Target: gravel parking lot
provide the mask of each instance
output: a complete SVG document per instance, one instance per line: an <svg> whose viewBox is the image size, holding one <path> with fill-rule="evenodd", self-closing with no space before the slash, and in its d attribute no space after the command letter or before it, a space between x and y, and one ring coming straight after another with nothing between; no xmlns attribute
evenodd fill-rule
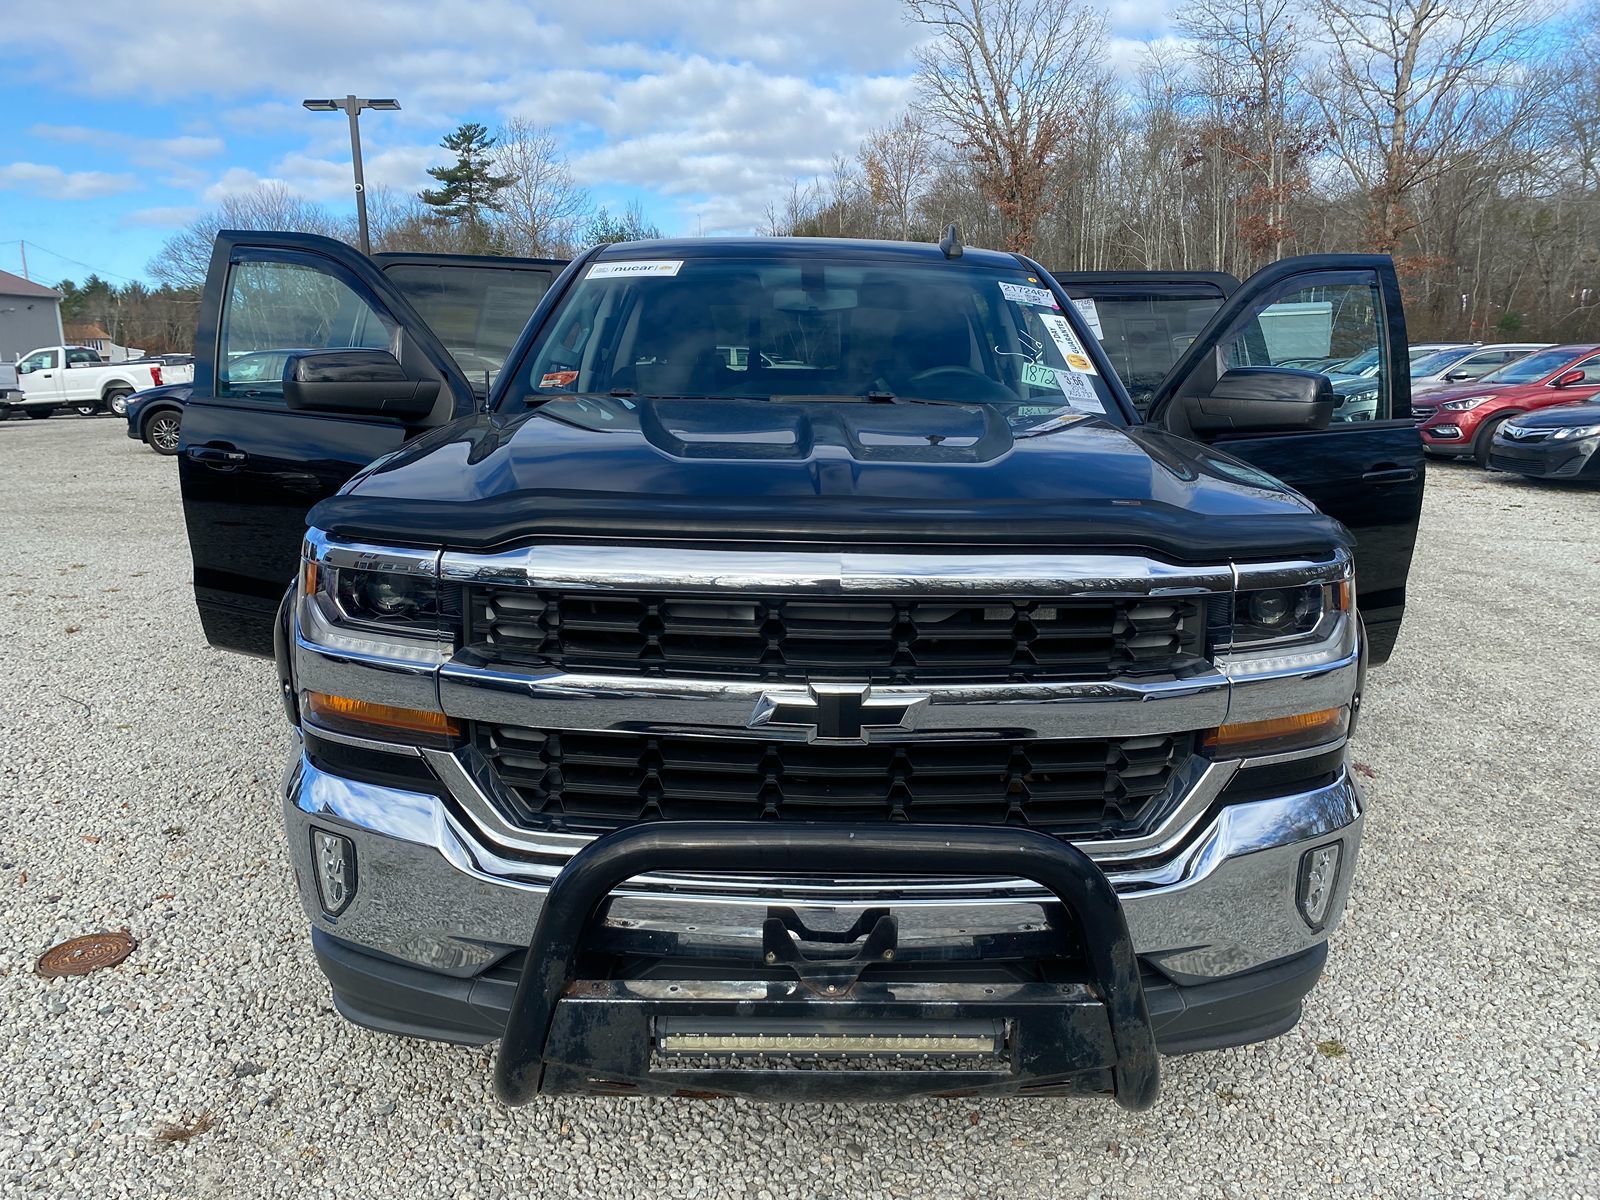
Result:
<svg viewBox="0 0 1600 1200"><path fill-rule="evenodd" d="M410 1042L358 1030L333 1014L289 877L276 789L288 739L268 665L210 651L195 617L174 464L125 439L120 421L79 419L0 423L4 555L0 557L0 730L0 890L0 1193L60 1196L404 1196L957 1197L1358 1195L1574 1197L1600 1195L1600 887L1596 886L1600 785L1599 492L1532 485L1449 464L1433 468L1402 647L1374 678L1355 754L1367 783L1371 817L1351 909L1301 1026L1275 1043L1167 1061L1160 1106L1135 1116L1102 1101L928 1102L895 1106L760 1106L738 1102L546 1100L508 1112L491 1097L488 1052ZM120 968L48 984L32 971L43 949L78 933L127 927L140 945Z"/></svg>

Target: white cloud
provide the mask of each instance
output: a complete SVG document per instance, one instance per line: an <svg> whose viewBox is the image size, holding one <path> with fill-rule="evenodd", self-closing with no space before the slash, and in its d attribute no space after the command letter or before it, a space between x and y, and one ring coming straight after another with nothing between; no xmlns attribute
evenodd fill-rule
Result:
<svg viewBox="0 0 1600 1200"><path fill-rule="evenodd" d="M308 198L341 203L351 195L345 121L302 111L299 98L342 93L399 97L404 109L362 118L366 173L370 186L412 192L427 184L425 168L447 157L436 142L459 121L515 114L553 125L573 149L577 173L600 193L650 194L677 206L679 219L660 213L662 226L738 232L761 226L766 207L786 196L793 179L823 172L834 154L852 154L869 128L892 119L909 94L910 52L923 33L903 20L900 0L754 0L712 5L700 0L478 0L441 7L430 0L277 0L273 5L218 5L212 0L149 0L136 6L108 7L82 0L11 0L12 23L38 31L21 52L21 69L56 88L173 107L183 134L142 147L160 181L209 205L264 180L277 180ZM252 147L253 161L229 155L225 169L201 169L218 144L217 129ZM113 149L102 132L65 124L40 128L58 141ZM91 45L70 31L91 13L97 36ZM182 63L181 69L151 71L150 63Z"/></svg>
<svg viewBox="0 0 1600 1200"><path fill-rule="evenodd" d="M121 217L118 223L119 227L136 228L155 228L160 229L177 228L188 224L199 216L201 210L192 206L157 206L133 211Z"/></svg>
<svg viewBox="0 0 1600 1200"><path fill-rule="evenodd" d="M152 138L132 136L114 131L77 125L36 124L27 131L29 136L60 143L88 145L115 152L119 157L130 160L187 160L211 158L223 153L226 145L220 137L184 135L167 138Z"/></svg>
<svg viewBox="0 0 1600 1200"><path fill-rule="evenodd" d="M141 186L138 180L130 174L112 173L94 170L68 172L56 166L20 161L0 166L0 189L28 192L49 199L76 200L97 198L134 190Z"/></svg>

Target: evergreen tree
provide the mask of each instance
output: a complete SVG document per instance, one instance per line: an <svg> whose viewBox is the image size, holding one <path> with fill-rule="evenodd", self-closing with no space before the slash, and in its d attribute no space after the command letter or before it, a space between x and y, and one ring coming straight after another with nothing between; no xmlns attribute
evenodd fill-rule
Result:
<svg viewBox="0 0 1600 1200"><path fill-rule="evenodd" d="M491 241L486 214L501 210L498 193L513 182L513 176L494 174L491 152L497 142L482 124L469 121L444 138L440 144L457 155L453 165L430 168L427 172L442 186L420 192L420 200L435 211L430 220L434 223L454 226L475 250L486 249Z"/></svg>
<svg viewBox="0 0 1600 1200"><path fill-rule="evenodd" d="M634 200L622 215L613 216L604 206L597 210L591 219L586 231L586 241L590 244L606 244L629 241L658 239L662 236L658 227L646 221L642 207Z"/></svg>

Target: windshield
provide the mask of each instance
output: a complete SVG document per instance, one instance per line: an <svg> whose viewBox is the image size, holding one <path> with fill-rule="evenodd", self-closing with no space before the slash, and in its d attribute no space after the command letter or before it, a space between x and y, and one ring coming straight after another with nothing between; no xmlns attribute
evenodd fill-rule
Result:
<svg viewBox="0 0 1600 1200"><path fill-rule="evenodd" d="M1472 353L1472 347L1459 349L1434 351L1412 362L1411 367L1411 374L1414 379L1432 375L1449 367Z"/></svg>
<svg viewBox="0 0 1600 1200"><path fill-rule="evenodd" d="M1576 360L1580 355L1570 350L1554 349L1531 354L1524 358L1517 360L1483 376L1478 383L1518 384L1535 382L1556 371L1565 365Z"/></svg>
<svg viewBox="0 0 1600 1200"><path fill-rule="evenodd" d="M507 393L510 403L534 402L565 394L704 398L926 400L1003 406L1009 419L1047 418L1063 411L1118 414L1118 405L1085 349L1082 328L1070 321L1041 277L1022 270L993 270L941 262L877 264L831 259L820 253L745 259L598 259L563 298Z"/></svg>
<svg viewBox="0 0 1600 1200"><path fill-rule="evenodd" d="M1329 369L1327 373L1356 376L1364 376L1375 373L1379 367L1380 351L1376 346L1363 353L1336 365Z"/></svg>

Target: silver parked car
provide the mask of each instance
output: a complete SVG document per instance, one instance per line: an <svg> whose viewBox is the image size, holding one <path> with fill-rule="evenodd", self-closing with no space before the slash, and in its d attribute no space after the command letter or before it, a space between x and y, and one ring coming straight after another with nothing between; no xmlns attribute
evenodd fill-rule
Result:
<svg viewBox="0 0 1600 1200"><path fill-rule="evenodd" d="M1500 343L1442 349L1411 361L1411 377L1413 394L1434 390L1444 386L1475 380L1510 362L1536 350L1547 348L1551 343Z"/></svg>

